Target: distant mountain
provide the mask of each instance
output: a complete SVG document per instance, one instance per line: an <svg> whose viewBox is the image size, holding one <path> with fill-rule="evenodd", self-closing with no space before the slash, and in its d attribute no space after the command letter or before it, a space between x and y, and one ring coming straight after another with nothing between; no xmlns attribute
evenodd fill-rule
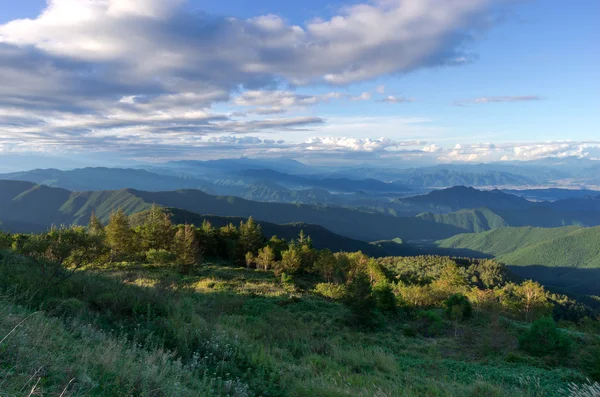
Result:
<svg viewBox="0 0 600 397"><path fill-rule="evenodd" d="M393 202L402 206L408 210L437 213L446 213L466 209L482 208L499 209L520 209L527 208L534 205L523 198L504 193L498 190L486 191L478 190L471 187L459 186L446 189L433 191L425 195L422 195L393 200Z"/></svg>
<svg viewBox="0 0 600 397"><path fill-rule="evenodd" d="M438 242L438 246L442 249L441 253L469 256L492 256L511 266L514 272L522 277L533 278L547 285L560 287L569 292L576 293L600 294L600 227L586 228L573 227L555 228L503 228L482 233L458 235Z"/></svg>
<svg viewBox="0 0 600 397"><path fill-rule="evenodd" d="M505 227L509 226L503 218L486 208L479 209L467 209L447 214L422 213L416 217L432 222L441 223L451 225L469 232L473 232L477 233L493 229Z"/></svg>
<svg viewBox="0 0 600 397"><path fill-rule="evenodd" d="M360 191L367 192L403 192L408 190L406 187L398 184L387 183L374 179L325 178L321 179L313 177L293 175L267 169L248 169L238 173L242 178L252 180L266 180L275 182L286 187L309 187L324 188L331 192L337 191L342 192L350 192L352 193Z"/></svg>
<svg viewBox="0 0 600 397"><path fill-rule="evenodd" d="M370 243L363 241L353 239L336 234L321 226L303 223L277 224L261 221L260 222L263 232L268 239L274 235L287 240L296 239L301 231L303 231L312 238L315 248L320 249L328 248L334 252L350 252L361 251L366 254L374 257L395 256L405 255L411 248L405 244L392 244L383 246L376 243ZM172 214L172 219L174 223L179 224L184 223L193 224L199 226L205 220L209 221L214 227L221 227L232 223L236 225L243 221L247 221L247 218L237 217L226 217L210 215L201 215L192 212L174 208L167 208L167 211ZM145 213L143 212L132 216L135 218L143 218Z"/></svg>
<svg viewBox="0 0 600 397"><path fill-rule="evenodd" d="M280 224L299 222L320 225L337 234L364 241L389 240L397 237L406 240L429 240L449 237L462 231L452 226L434 223L411 217L402 218L371 213L341 207L257 202L229 196L212 196L197 190L185 190L165 192L150 192L131 189L112 191L82 192L71 192L67 190L38 185L28 182L0 181L0 221L31 223L42 228L55 224L86 223L91 212L95 211L101 219L106 220L112 210L120 207L130 214L146 210L153 203L166 207L178 208L201 214L208 214L222 216L253 217L258 220Z"/></svg>
<svg viewBox="0 0 600 397"><path fill-rule="evenodd" d="M42 169L6 174L0 174L0 180L14 180L27 181L54 187L58 187L74 191L111 190L130 188L153 191L174 190L188 188L200 188L206 185L206 182L172 175L159 175L145 170L133 169L101 168L84 168L67 171L63 171L55 169Z"/></svg>
<svg viewBox="0 0 600 397"><path fill-rule="evenodd" d="M263 159L238 158L232 159L223 159L203 161L192 160L176 161L166 163L159 166L161 168L183 171L193 174L205 174L208 170L229 173L233 173L248 169L266 169L277 170L281 172L295 174L309 174L319 172L322 168L311 166L292 159L283 158Z"/></svg>
<svg viewBox="0 0 600 397"><path fill-rule="evenodd" d="M532 201L554 201L573 198L584 198L590 196L596 196L600 194L600 192L598 191L583 189L546 188L548 189L526 189L522 190L510 189L502 189L504 193L510 194L525 198Z"/></svg>

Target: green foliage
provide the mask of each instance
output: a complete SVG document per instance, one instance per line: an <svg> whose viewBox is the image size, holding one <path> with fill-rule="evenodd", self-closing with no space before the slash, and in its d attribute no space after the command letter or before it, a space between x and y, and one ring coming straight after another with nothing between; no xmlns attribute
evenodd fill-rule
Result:
<svg viewBox="0 0 600 397"><path fill-rule="evenodd" d="M256 259L256 263L257 267L265 271L270 269L274 266L275 262L275 254L271 246L267 245L260 249L258 255Z"/></svg>
<svg viewBox="0 0 600 397"><path fill-rule="evenodd" d="M166 250L170 248L174 232L170 217L168 213L158 205L154 204L146 214L143 224L139 228L139 236L141 240L141 248L143 251L154 250Z"/></svg>
<svg viewBox="0 0 600 397"><path fill-rule="evenodd" d="M349 307L352 313L351 321L355 324L368 327L373 326L373 309L376 304L375 298L373 297L371 283L368 274L361 272L354 275L347 285L346 288L345 304Z"/></svg>
<svg viewBox="0 0 600 397"><path fill-rule="evenodd" d="M419 332L424 336L429 337L436 337L441 335L445 332L445 328L446 328L441 315L437 312L432 310L427 310L418 312L417 317L417 324Z"/></svg>
<svg viewBox="0 0 600 397"><path fill-rule="evenodd" d="M471 317L473 313L473 311L471 303L467 297L461 294L453 294L449 299L444 302L444 304L448 317L455 321L463 321Z"/></svg>
<svg viewBox="0 0 600 397"><path fill-rule="evenodd" d="M277 264L275 270L276 274L286 273L291 274L295 274L301 269L302 265L302 258L301 253L299 249L293 245L290 245L288 249L282 252L282 257L281 261Z"/></svg>
<svg viewBox="0 0 600 397"><path fill-rule="evenodd" d="M527 352L532 355L541 357L554 355L563 357L569 354L571 350L573 342L569 336L558 328L552 318L548 317L544 317L535 321L526 332L521 335L519 339L519 348Z"/></svg>
<svg viewBox="0 0 600 397"><path fill-rule="evenodd" d="M397 307L396 298L392 287L390 283L386 280L382 280L374 284L372 288L372 293L376 303L377 308L385 312L392 312L396 311Z"/></svg>
<svg viewBox="0 0 600 397"><path fill-rule="evenodd" d="M347 292L345 286L341 284L327 283L320 283L315 286L314 292L327 298L337 300L341 300L345 297Z"/></svg>
<svg viewBox="0 0 600 397"><path fill-rule="evenodd" d="M173 242L173 253L175 254L178 261L182 266L182 271L185 273L189 273L192 267L200 261L200 247L196 235L195 227L187 224L179 227L175 235Z"/></svg>
<svg viewBox="0 0 600 397"><path fill-rule="evenodd" d="M165 265L174 263L177 260L177 256L173 253L167 250L163 249L151 249L146 252L146 258L148 262L153 264L160 265Z"/></svg>
<svg viewBox="0 0 600 397"><path fill-rule="evenodd" d="M5 249L11 248L12 247L13 239L11 235L7 233L3 232L0 231L0 250Z"/></svg>
<svg viewBox="0 0 600 397"><path fill-rule="evenodd" d="M128 217L123 210L120 208L110 216L109 222L105 229L106 235L106 241L111 250L113 258L119 260L124 260L130 258L133 254L135 250L134 241L134 235Z"/></svg>

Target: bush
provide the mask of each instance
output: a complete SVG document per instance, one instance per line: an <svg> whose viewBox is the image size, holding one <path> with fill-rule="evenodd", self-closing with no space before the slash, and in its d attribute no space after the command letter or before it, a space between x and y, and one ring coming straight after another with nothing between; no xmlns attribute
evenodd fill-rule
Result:
<svg viewBox="0 0 600 397"><path fill-rule="evenodd" d="M462 321L471 317L472 315L472 307L471 303L467 297L461 294L453 294L449 299L444 302L446 313L452 320L458 321Z"/></svg>
<svg viewBox="0 0 600 397"><path fill-rule="evenodd" d="M315 286L314 292L328 298L338 300L343 299L346 293L346 289L344 285L331 283L320 283Z"/></svg>
<svg viewBox="0 0 600 397"><path fill-rule="evenodd" d="M158 265L164 265L174 263L176 259L176 255L166 250L162 249L150 249L146 254L146 258L150 263Z"/></svg>
<svg viewBox="0 0 600 397"><path fill-rule="evenodd" d="M430 310L418 312L417 319L419 332L424 336L429 337L433 337L441 335L445 331L445 326L442 317L437 312Z"/></svg>
<svg viewBox="0 0 600 397"><path fill-rule="evenodd" d="M376 303L372 293L372 287L368 275L359 272L348 284L345 299L345 303L352 312L352 322L359 325L368 326L373 326L373 309Z"/></svg>
<svg viewBox="0 0 600 397"><path fill-rule="evenodd" d="M537 320L531 325L530 329L523 334L519 339L519 348L534 356L538 357L555 355L562 356L566 356L570 352L572 345L572 340L562 331L557 326L553 319L549 317L544 317Z"/></svg>

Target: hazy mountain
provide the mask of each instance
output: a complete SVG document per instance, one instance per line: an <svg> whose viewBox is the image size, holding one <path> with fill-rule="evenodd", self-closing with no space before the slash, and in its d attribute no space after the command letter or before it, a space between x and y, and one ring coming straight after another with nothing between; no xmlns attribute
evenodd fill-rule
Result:
<svg viewBox="0 0 600 397"><path fill-rule="evenodd" d="M106 220L111 211L120 207L130 214L146 210L153 203L166 207L178 208L201 214L209 214L221 216L253 217L258 220L281 224L286 223L300 222L320 225L338 234L365 241L388 240L398 237L404 240L438 239L448 237L462 231L452 226L434 223L411 217L401 218L331 206L303 205L257 202L229 196L213 196L197 190L186 190L163 192L150 192L131 189L112 191L77 192L37 185L28 182L8 181L0 181L0 220L5 221L31 223L42 228L54 224L86 223L91 212L95 211L100 218Z"/></svg>
<svg viewBox="0 0 600 397"><path fill-rule="evenodd" d="M467 209L447 214L422 213L418 215L418 218L433 222L442 223L454 226L469 232L480 232L503 227L509 226L503 218L486 208L482 208L480 209Z"/></svg>
<svg viewBox="0 0 600 397"><path fill-rule="evenodd" d="M75 191L108 190L116 190L130 188L153 191L172 190L187 188L200 188L207 184L203 181L171 175L159 175L145 170L135 169L101 168L84 168L65 171L54 169L38 169L29 171L6 174L0 174L0 180L19 180L32 182L49 186L62 188Z"/></svg>
<svg viewBox="0 0 600 397"><path fill-rule="evenodd" d="M501 209L520 209L527 208L534 205L523 198L504 193L498 190L486 191L478 190L471 187L459 186L446 189L433 191L425 195L422 195L393 200L393 202L401 206L407 210L438 213L446 213L466 209L480 208Z"/></svg>
<svg viewBox="0 0 600 397"><path fill-rule="evenodd" d="M522 190L512 189L501 189L505 193L510 194L525 198L532 201L554 201L572 198L584 198L590 196L597 196L600 192L598 191L583 189L548 188L546 189L526 189Z"/></svg>

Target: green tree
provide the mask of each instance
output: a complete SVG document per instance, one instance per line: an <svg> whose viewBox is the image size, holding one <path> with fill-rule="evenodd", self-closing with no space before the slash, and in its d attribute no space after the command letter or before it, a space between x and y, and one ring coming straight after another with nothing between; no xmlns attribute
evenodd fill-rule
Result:
<svg viewBox="0 0 600 397"><path fill-rule="evenodd" d="M550 317L542 317L534 322L529 329L519 339L519 348L535 356L547 356L551 355L566 356L570 352L572 345L572 340L562 331L557 327L555 321Z"/></svg>
<svg viewBox="0 0 600 397"><path fill-rule="evenodd" d="M204 248L204 254L207 256L219 256L217 238L217 230L213 226L208 220L204 219L202 224L197 233L199 241L200 246Z"/></svg>
<svg viewBox="0 0 600 397"><path fill-rule="evenodd" d="M250 252L254 255L258 254L259 249L263 247L265 243L265 238L260 225L256 223L251 216L246 222L241 221L239 228L238 242L236 247L238 251L238 258L243 259L245 258L246 253Z"/></svg>
<svg viewBox="0 0 600 397"><path fill-rule="evenodd" d="M352 312L352 322L358 325L367 326L369 327L373 325L373 309L376 304L375 298L373 296L371 283L368 274L363 272L361 273L356 273L347 285L346 292L345 303Z"/></svg>
<svg viewBox="0 0 600 397"><path fill-rule="evenodd" d="M81 269L97 263L105 259L107 251L102 239L98 236L90 234L83 226L53 228L47 233L34 235L24 241L18 248L19 253L32 259L39 267L46 280L61 280L66 278Z"/></svg>
<svg viewBox="0 0 600 397"><path fill-rule="evenodd" d="M530 322L538 318L547 314L551 308L548 302L548 296L543 286L538 283L531 280L528 280L517 286L514 290L514 295L517 300L517 307L523 314L526 322Z"/></svg>
<svg viewBox="0 0 600 397"><path fill-rule="evenodd" d="M323 277L330 283L333 279L335 273L337 261L333 253L328 249L324 249L319 252L316 260L314 264L314 270Z"/></svg>
<svg viewBox="0 0 600 397"><path fill-rule="evenodd" d="M112 213L110 217L109 222L105 229L107 243L110 248L113 259L124 260L130 258L133 254L135 250L134 243L134 234L131 228L129 218L120 207L117 211Z"/></svg>
<svg viewBox="0 0 600 397"><path fill-rule="evenodd" d="M251 252L247 252L245 256L245 261L246 267L250 268L255 266L256 264L256 259L255 255Z"/></svg>
<svg viewBox="0 0 600 397"><path fill-rule="evenodd" d="M461 294L452 294L444 303L445 308L447 316L454 322L455 334L455 338L458 334L458 324L463 321L471 317L473 311L471 303L467 297Z"/></svg>
<svg viewBox="0 0 600 397"><path fill-rule="evenodd" d="M268 245L259 250L259 253L256 259L256 263L259 268L266 271L274 265L275 261L275 255L273 249Z"/></svg>
<svg viewBox="0 0 600 397"><path fill-rule="evenodd" d="M178 262L181 264L183 273L188 274L194 265L198 263L200 259L200 247L196 235L196 229L192 226L187 224L179 227L175 235L173 246L173 252L177 257Z"/></svg>
<svg viewBox="0 0 600 397"><path fill-rule="evenodd" d="M147 213L143 223L140 227L139 231L142 247L141 247L144 252L151 250L165 250L170 247L173 239L173 226L169 214L162 208L154 203Z"/></svg>
<svg viewBox="0 0 600 397"><path fill-rule="evenodd" d="M393 290L392 285L386 280L381 280L375 284L372 288L372 293L375 299L376 304L378 308L383 311L392 312L396 311L397 307L396 302L396 297Z"/></svg>
<svg viewBox="0 0 600 397"><path fill-rule="evenodd" d="M294 245L290 245L289 249L282 252L282 258L277 267L276 268L276 274L280 275L280 274L284 273L293 274L297 273L301 269L302 263L302 257L299 250Z"/></svg>
<svg viewBox="0 0 600 397"><path fill-rule="evenodd" d="M93 235L104 236L105 232L104 226L92 210L88 224L88 232Z"/></svg>

